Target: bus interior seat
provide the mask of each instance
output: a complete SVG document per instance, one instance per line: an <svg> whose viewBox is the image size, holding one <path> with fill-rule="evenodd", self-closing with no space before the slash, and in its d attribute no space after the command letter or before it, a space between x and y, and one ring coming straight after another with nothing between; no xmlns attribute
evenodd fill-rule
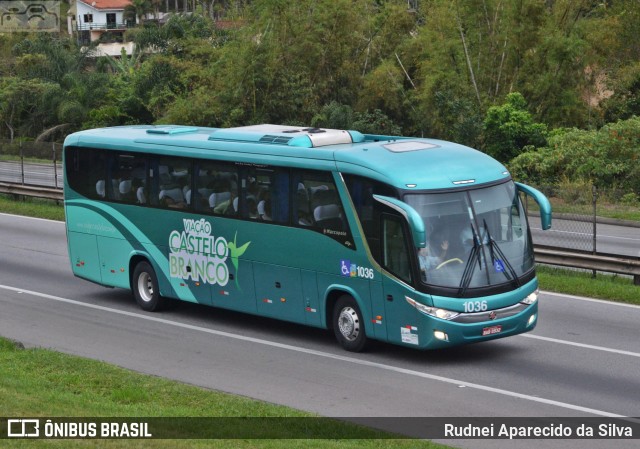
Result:
<svg viewBox="0 0 640 449"><path fill-rule="evenodd" d="M343 227L342 216L341 218L340 207L336 204L328 204L317 206L314 210L314 219L318 227L324 228L335 229L342 229Z"/></svg>
<svg viewBox="0 0 640 449"><path fill-rule="evenodd" d="M136 194L138 203L141 204L146 204L146 197L144 191L144 187L139 187L137 190Z"/></svg>
<svg viewBox="0 0 640 449"><path fill-rule="evenodd" d="M319 192L325 191L329 190L329 187L326 185L318 185L320 186L311 187L309 188L309 192L312 198Z"/></svg>
<svg viewBox="0 0 640 449"><path fill-rule="evenodd" d="M223 202L229 200L231 196L230 192L214 192L216 193L212 193L209 197L209 205L212 209L219 205Z"/></svg>
<svg viewBox="0 0 640 449"><path fill-rule="evenodd" d="M132 185L132 181L129 179L125 179L127 180L122 180L119 184L119 191L121 195L125 195L130 193L131 191Z"/></svg>
<svg viewBox="0 0 640 449"><path fill-rule="evenodd" d="M104 198L106 194L105 185L105 180L98 180L96 184L96 193L97 193L99 197L103 197Z"/></svg>
<svg viewBox="0 0 640 449"><path fill-rule="evenodd" d="M311 209L315 211L318 206L330 205L332 204L336 205L338 202L338 200L336 192L328 189L320 189L314 192L311 198Z"/></svg>
<svg viewBox="0 0 640 449"><path fill-rule="evenodd" d="M270 200L261 200L257 205L258 218L262 220L263 221L273 221L273 219L271 215L271 209ZM269 201L269 207L266 206Z"/></svg>
<svg viewBox="0 0 640 449"><path fill-rule="evenodd" d="M165 198L165 197L169 197L170 198L177 203L185 202L184 201L184 197L181 189L179 188L175 188L173 189L165 190L161 190L159 194L159 199L161 200Z"/></svg>

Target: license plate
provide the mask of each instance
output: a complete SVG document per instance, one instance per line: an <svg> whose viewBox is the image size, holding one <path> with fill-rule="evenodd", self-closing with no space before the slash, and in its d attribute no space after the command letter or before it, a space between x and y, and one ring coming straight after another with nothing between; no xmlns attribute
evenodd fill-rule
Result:
<svg viewBox="0 0 640 449"><path fill-rule="evenodd" d="M500 325L497 325L489 327L483 328L482 332L482 336L486 336L496 334L501 332L502 330L502 326Z"/></svg>

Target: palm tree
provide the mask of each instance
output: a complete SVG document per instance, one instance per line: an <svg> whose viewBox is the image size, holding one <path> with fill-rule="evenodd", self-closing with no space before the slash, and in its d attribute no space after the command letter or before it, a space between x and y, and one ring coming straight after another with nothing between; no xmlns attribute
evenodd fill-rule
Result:
<svg viewBox="0 0 640 449"><path fill-rule="evenodd" d="M149 0L131 0L131 4L125 7L123 17L127 20L134 20L138 24L143 24L143 17L148 13L153 11L154 7Z"/></svg>

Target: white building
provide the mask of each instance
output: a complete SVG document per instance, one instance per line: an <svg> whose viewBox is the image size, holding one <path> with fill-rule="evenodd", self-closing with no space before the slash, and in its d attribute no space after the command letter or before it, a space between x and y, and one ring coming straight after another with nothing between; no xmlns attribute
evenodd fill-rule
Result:
<svg viewBox="0 0 640 449"><path fill-rule="evenodd" d="M125 7L131 4L131 0L76 0L75 16L76 28L80 36L81 41L94 41L99 39L102 34L108 31L116 35L121 34L129 27L133 27L135 22L125 22L123 15Z"/></svg>

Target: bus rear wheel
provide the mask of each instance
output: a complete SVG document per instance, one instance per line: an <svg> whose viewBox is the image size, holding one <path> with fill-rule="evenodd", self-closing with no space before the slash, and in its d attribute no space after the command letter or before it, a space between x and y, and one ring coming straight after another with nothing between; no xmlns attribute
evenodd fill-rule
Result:
<svg viewBox="0 0 640 449"><path fill-rule="evenodd" d="M355 300L351 296L345 295L338 299L333 310L333 327L336 338L343 348L349 351L356 352L362 351L366 345L367 341L362 314Z"/></svg>
<svg viewBox="0 0 640 449"><path fill-rule="evenodd" d="M132 281L132 288L136 301L141 308L146 311L155 311L160 310L164 307L166 300L160 296L157 277L153 268L148 262L142 261L135 266Z"/></svg>

